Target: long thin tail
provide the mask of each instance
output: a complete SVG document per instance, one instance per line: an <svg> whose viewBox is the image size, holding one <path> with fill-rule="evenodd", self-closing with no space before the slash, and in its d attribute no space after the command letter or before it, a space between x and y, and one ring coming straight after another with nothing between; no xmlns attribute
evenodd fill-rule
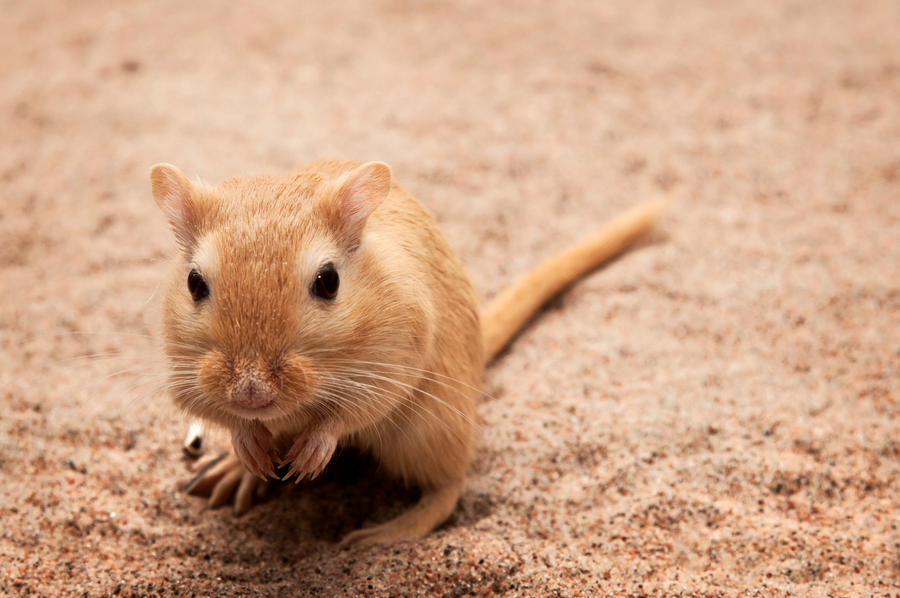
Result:
<svg viewBox="0 0 900 598"><path fill-rule="evenodd" d="M543 304L573 282L619 252L652 227L664 211L666 201L656 201L641 205L618 217L596 234L544 261L501 293L487 306L482 315L482 330L485 348L486 361L491 361Z"/></svg>

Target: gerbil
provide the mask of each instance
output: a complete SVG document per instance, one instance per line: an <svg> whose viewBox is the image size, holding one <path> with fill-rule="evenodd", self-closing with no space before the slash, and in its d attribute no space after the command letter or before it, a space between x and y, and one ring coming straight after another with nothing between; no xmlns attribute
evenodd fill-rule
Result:
<svg viewBox="0 0 900 598"><path fill-rule="evenodd" d="M180 251L174 261L164 303L164 333L170 369L169 388L177 405L190 415L223 426L231 431L233 454L207 472L200 483L213 491L209 502L220 505L235 495L235 509L247 510L263 480L275 477L275 466L288 466L287 478L314 477L326 466L339 443L369 451L389 473L422 489L421 499L412 509L383 524L349 533L342 543L372 543L417 538L431 531L449 515L461 493L475 438L475 406L484 367L545 301L651 227L661 212L661 203L648 204L633 210L590 239L546 261L502 294L480 315L474 291L462 265L423 206L392 181L387 164L328 160L312 163L291 175L233 178L214 188L192 183L172 165L156 165L151 172L152 192L175 234Z"/></svg>

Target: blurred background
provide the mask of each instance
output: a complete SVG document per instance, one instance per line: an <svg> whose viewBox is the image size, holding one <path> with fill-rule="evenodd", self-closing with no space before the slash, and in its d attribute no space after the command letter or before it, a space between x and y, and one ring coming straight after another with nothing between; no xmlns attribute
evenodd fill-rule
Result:
<svg viewBox="0 0 900 598"><path fill-rule="evenodd" d="M514 593L521 595L621 593L799 594L897 588L900 558L897 529L900 276L900 4L894 1L633 2L535 1L138 2L0 1L0 438L0 591L67 592L249 593ZM182 422L165 396L157 336L159 292L173 241L149 193L148 168L163 160L211 183L233 175L287 171L320 157L386 161L397 179L434 213L486 299L531 265L640 201L666 196L673 206L659 233L552 304L487 376L483 439L466 494L449 526L419 543L383 551L340 553L332 544L341 532L391 514L393 494L335 486L286 495L237 521L179 493Z"/></svg>

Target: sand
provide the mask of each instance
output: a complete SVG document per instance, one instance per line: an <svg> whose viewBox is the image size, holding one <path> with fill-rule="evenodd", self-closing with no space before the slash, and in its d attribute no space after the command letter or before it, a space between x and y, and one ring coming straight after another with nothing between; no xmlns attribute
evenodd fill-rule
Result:
<svg viewBox="0 0 900 598"><path fill-rule="evenodd" d="M900 4L889 0L816 2L416 2L116 3L3 2L0 20L0 182L0 594L14 596L415 596L739 596L893 596L900 592L900 395ZM432 209L486 301L531 265L644 199L670 198L671 210L655 234L551 303L486 374L480 440L465 494L447 524L422 540L385 547L337 549L341 534L398 513L416 498L361 457L343 453L322 481L279 489L242 519L180 491L190 472L179 447L187 425L165 394L159 334L160 286L174 242L149 193L148 167L164 160L210 182L238 174L286 171L317 157L388 161L396 178ZM210 451L226 446L226 437L212 435Z"/></svg>

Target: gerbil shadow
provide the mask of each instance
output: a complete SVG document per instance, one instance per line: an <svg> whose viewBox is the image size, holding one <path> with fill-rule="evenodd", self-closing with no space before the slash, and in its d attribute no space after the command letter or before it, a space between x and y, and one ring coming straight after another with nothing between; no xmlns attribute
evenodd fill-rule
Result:
<svg viewBox="0 0 900 598"><path fill-rule="evenodd" d="M420 491L380 471L376 460L369 455L351 448L343 448L337 453L318 479L312 481L275 483L264 500L240 517L236 517L226 508L207 512L207 516L217 519L215 526L230 537L239 553L242 539L249 534L264 541L268 553L276 557L292 555L293 563L324 550L339 551L338 542L348 533L364 527L386 522L412 507L420 498ZM483 493L464 492L453 512L438 529L471 525L492 513L496 500Z"/></svg>
<svg viewBox="0 0 900 598"><path fill-rule="evenodd" d="M245 515L239 518L250 520L253 530L277 551L288 550L297 554L293 548L304 545L327 543L335 547L344 535L359 528L384 522L398 515L415 504L421 493L415 488L411 488L379 471L377 462L367 454L348 448L339 450L317 480L296 483L292 481L275 483L262 503L256 505ZM224 517L234 517L223 510L218 512Z"/></svg>

